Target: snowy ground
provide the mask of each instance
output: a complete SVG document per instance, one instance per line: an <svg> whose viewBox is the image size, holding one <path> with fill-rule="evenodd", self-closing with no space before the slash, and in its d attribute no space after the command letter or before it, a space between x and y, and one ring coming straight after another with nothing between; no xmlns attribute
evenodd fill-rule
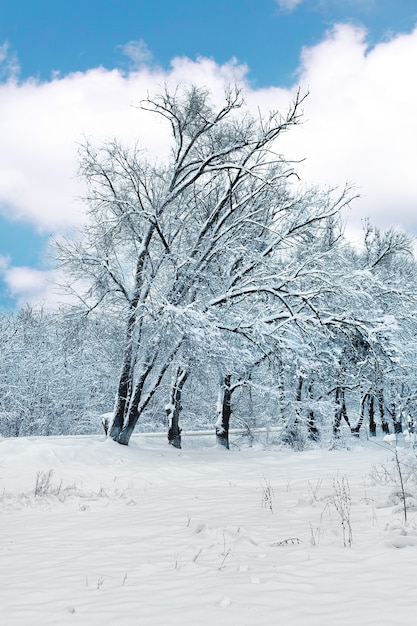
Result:
<svg viewBox="0 0 417 626"><path fill-rule="evenodd" d="M164 440L135 439L128 448L96 437L0 439L0 622L8 626L84 625L89 626L249 625L407 626L416 624L417 511L411 494L407 501L408 524L404 524L399 478L388 444L357 443L349 450L295 452L279 449L247 449L226 451L203 443L185 444L182 452L169 447ZM405 486L413 494L414 478Z"/></svg>

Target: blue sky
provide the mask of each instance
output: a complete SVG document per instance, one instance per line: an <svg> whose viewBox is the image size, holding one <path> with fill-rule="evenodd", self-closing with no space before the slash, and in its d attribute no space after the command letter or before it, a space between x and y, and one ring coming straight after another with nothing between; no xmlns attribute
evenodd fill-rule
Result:
<svg viewBox="0 0 417 626"><path fill-rule="evenodd" d="M187 56L194 59L198 55L212 57L220 64L234 57L249 66L249 78L256 86L291 83L298 66L300 49L318 42L326 29L336 22L350 22L365 25L369 31L371 43L382 40L391 33L411 30L417 20L417 3L413 0L308 0L280 2L273 0L73 0L64 2L60 0L1 0L0 42L8 41L19 58L22 78L33 77L48 80L54 70L63 73L82 71L101 65L107 68L129 67L120 47L130 41L144 40L155 63L168 67L173 56Z"/></svg>
<svg viewBox="0 0 417 626"><path fill-rule="evenodd" d="M101 82L114 85L123 100L126 85L149 85L149 72L158 80L166 76L197 76L206 71L209 87L227 73L243 77L253 103L282 101L300 81L313 95L307 122L312 124L311 139L305 131L306 151L313 165L310 173L326 183L326 159L314 150L314 132L329 133L344 127L345 103L353 93L350 109L365 130L370 126L361 107L376 117L396 116L395 98L387 110L378 111L376 95L405 90L416 80L409 72L397 72L403 61L415 58L417 3L413 0L151 0L0 0L0 89L3 103L0 108L6 135L0 135L0 309L48 298L46 284L49 266L44 253L49 236L63 231L79 221L72 185L75 169L75 153L68 146L76 144L82 134L104 137L112 111L100 106ZM406 218L414 210L411 174L399 184L407 191L401 225L412 231L415 225ZM355 152L346 135L343 139L352 153L351 161L340 158L340 178L361 175L363 168L354 169ZM368 179L360 182L369 198L378 197L377 183L384 175L382 161ZM388 151L395 141L408 163L414 156L404 132L381 143ZM389 224L387 207L378 212L369 203L370 209L384 226ZM392 65L391 84L382 85L380 68ZM57 116L61 110L72 117L62 141L58 141L65 119ZM369 146L378 134L377 129L360 150L373 164ZM392 163L390 173L400 176L401 164ZM347 95L339 101L334 96L346 84ZM326 116L322 110L330 100L333 114ZM190 64L173 62L177 57L187 57ZM338 174L327 167L329 176L340 182ZM414 90L410 95L410 117L414 96ZM211 65L205 64L200 58L211 59ZM89 109L95 110L102 126ZM361 75L360 86L354 77ZM123 134L127 129L114 127Z"/></svg>

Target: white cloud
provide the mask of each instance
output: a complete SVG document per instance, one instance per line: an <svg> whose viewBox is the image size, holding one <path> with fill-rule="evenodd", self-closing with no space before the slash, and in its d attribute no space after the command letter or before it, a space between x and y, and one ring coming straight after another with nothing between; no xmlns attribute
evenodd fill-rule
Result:
<svg viewBox="0 0 417 626"><path fill-rule="evenodd" d="M369 216L372 222L383 227L397 224L416 233L417 178L415 174L415 138L417 134L417 84L414 78L417 61L417 29L368 49L365 32L352 26L338 25L317 45L303 50L300 63L298 83L311 92L305 103L305 124L282 137L280 149L290 158L307 158L298 171L306 183L312 181L324 185L343 185L346 180L355 181L363 197L354 203L350 218L350 230L359 229L361 218ZM131 73L95 67L87 72L53 77L49 82L25 81L19 83L14 77L0 85L0 212L15 219L23 219L47 231L58 231L83 221L83 207L76 197L83 191L76 179L76 142L87 136L95 140L117 136L127 143L139 137L155 154L167 153L166 128L164 123L134 107L148 92L155 93L165 85L194 82L208 87L216 98L222 95L224 84L237 81L244 84L247 68L233 60L223 66L208 58L174 58L168 71L143 65ZM286 110L295 90L273 87L256 90L245 84L247 104L252 110L274 108ZM12 289L24 289L23 272L9 273ZM141 63L142 44L130 44L131 55L138 53L137 61ZM30 279L42 290L41 275L33 274Z"/></svg>
<svg viewBox="0 0 417 626"><path fill-rule="evenodd" d="M16 53L10 50L9 42L5 41L0 47L0 79L4 79L15 80L18 76L20 72L20 67Z"/></svg>
<svg viewBox="0 0 417 626"><path fill-rule="evenodd" d="M21 305L28 303L33 305L42 304L48 299L51 284L49 273L39 270L27 267L16 267L2 266L1 271L2 277L10 293L17 301Z"/></svg>
<svg viewBox="0 0 417 626"><path fill-rule="evenodd" d="M277 3L280 8L285 11L291 12L292 11L304 1L302 0L277 0Z"/></svg>
<svg viewBox="0 0 417 626"><path fill-rule="evenodd" d="M127 44L121 45L119 47L123 54L129 58L135 68L139 68L145 65L150 63L152 60L152 54L147 45L142 39L137 41L129 41Z"/></svg>
<svg viewBox="0 0 417 626"><path fill-rule="evenodd" d="M10 262L10 258L7 256L1 255L0 253L0 276L2 275L2 271L3 273L7 268L8 267Z"/></svg>
<svg viewBox="0 0 417 626"><path fill-rule="evenodd" d="M343 8L346 9L350 7L352 8L369 10L376 7L376 0L343 0ZM317 10L324 10L333 6L339 8L342 3L340 0L310 0L310 5L314 5ZM276 0L276 2L283 11L289 12L293 11L306 0Z"/></svg>
<svg viewBox="0 0 417 626"><path fill-rule="evenodd" d="M291 137L294 149L305 154L307 158L303 175L322 184L342 184L346 180L354 181L363 197L353 205L351 220L352 226L358 227L361 217L369 215L372 221L384 227L398 225L417 233L417 178L415 174L416 157L415 138L417 134L417 85L414 78L417 59L417 29L411 33L400 35L369 50L367 46L365 31L345 25L339 25L318 45L303 51L299 83L310 88L310 94L305 104L306 124Z"/></svg>
<svg viewBox="0 0 417 626"><path fill-rule="evenodd" d="M246 69L233 62L220 66L210 59L200 59L194 62L184 58L175 58L169 72L145 67L125 75L122 71L96 68L84 73L75 73L62 77L56 76L51 81L42 83L31 80L20 83L13 80L0 84L0 210L5 216L28 221L47 231L64 228L81 222L83 208L77 197L83 192L77 179L77 144L87 136L97 141L116 136L126 142L139 138L156 153L166 152L166 126L134 106L149 93L159 91L165 83L173 85L181 82L207 84L216 93L220 93L225 82L240 80Z"/></svg>
<svg viewBox="0 0 417 626"><path fill-rule="evenodd" d="M65 278L60 271L56 269L48 270L43 270L25 266L14 266L10 265L10 259L0 256L0 278L6 287L6 291L16 302L18 306L22 307L28 304L32 306L41 306L46 309L53 309L64 303L74 303L77 297L62 287L65 283Z"/></svg>

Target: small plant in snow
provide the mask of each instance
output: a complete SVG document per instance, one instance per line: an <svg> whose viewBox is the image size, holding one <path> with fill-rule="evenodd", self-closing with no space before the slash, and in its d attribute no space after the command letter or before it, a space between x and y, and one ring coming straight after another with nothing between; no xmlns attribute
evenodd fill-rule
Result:
<svg viewBox="0 0 417 626"><path fill-rule="evenodd" d="M313 527L313 526L310 521L309 527L310 525L310 543L313 547L314 546L318 545L319 541L320 533L320 527L314 528Z"/></svg>
<svg viewBox="0 0 417 626"><path fill-rule="evenodd" d="M397 445L395 445L394 450L394 456L395 462L399 477L401 498L403 506L404 522L407 525L407 502L404 484L404 480L403 475L401 464L399 458Z"/></svg>
<svg viewBox="0 0 417 626"><path fill-rule="evenodd" d="M314 527L312 523L309 523L310 531L310 545L314 546L318 545L321 537L325 532L323 528L324 522L324 515L329 516L329 510L331 503L328 499L320 515L320 520L318 525Z"/></svg>
<svg viewBox="0 0 417 626"><path fill-rule="evenodd" d="M289 538L276 542L272 544L274 547L279 547L293 545L298 545L302 543L302 540L297 537L289 537Z"/></svg>
<svg viewBox="0 0 417 626"><path fill-rule="evenodd" d="M226 549L226 539L224 531L223 534L223 554L222 552L223 559L218 569L217 576L223 568L227 558L228 558L232 551L230 547Z"/></svg>
<svg viewBox="0 0 417 626"><path fill-rule="evenodd" d="M312 486L311 482L309 481L308 480L308 485L311 493L312 495L312 502L318 502L318 492L322 484L322 478L318 479L315 486Z"/></svg>
<svg viewBox="0 0 417 626"><path fill-rule="evenodd" d="M417 482L417 460L415 454L409 451L400 455L400 449L398 445L398 439L396 435L387 435L384 439L386 446L392 453L392 461L393 467L391 471L382 465L382 469L378 468L374 468L372 476L375 481L396 485L395 489L391 494L389 499L390 503L401 504L401 508L404 524L408 524L408 513L410 509L416 510L417 506L417 498L412 487L415 487ZM382 476L384 481L380 480Z"/></svg>
<svg viewBox="0 0 417 626"><path fill-rule="evenodd" d="M346 476L342 476L342 479L333 479L333 486L334 492L331 501L340 517L343 533L343 541L345 547L351 547L353 539L350 514L351 508L351 499L349 483Z"/></svg>
<svg viewBox="0 0 417 626"><path fill-rule="evenodd" d="M372 471L370 472L370 476L372 480L375 484L384 485L388 485L396 482L396 481L393 475L386 466L382 464L372 465Z"/></svg>
<svg viewBox="0 0 417 626"><path fill-rule="evenodd" d="M53 474L53 470L51 468L48 472L44 472L40 470L37 472L34 493L36 497L48 495L52 489L52 482L51 484Z"/></svg>
<svg viewBox="0 0 417 626"><path fill-rule="evenodd" d="M274 492L269 480L267 480L264 475L264 481L262 493L262 507L269 510L273 514L273 508Z"/></svg>

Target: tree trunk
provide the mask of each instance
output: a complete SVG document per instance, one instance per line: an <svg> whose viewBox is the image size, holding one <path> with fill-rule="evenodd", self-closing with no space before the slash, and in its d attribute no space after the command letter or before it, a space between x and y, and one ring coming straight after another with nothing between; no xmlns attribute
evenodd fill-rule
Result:
<svg viewBox="0 0 417 626"><path fill-rule="evenodd" d="M336 405L334 418L333 425L333 436L336 438L340 438L340 432L342 416L341 403L340 396L341 398L341 389L338 385L335 392L335 401Z"/></svg>
<svg viewBox="0 0 417 626"><path fill-rule="evenodd" d="M277 388L278 386L278 408L280 420L284 421L285 415L285 395L284 376L284 372L282 364L280 360L279 364L278 383Z"/></svg>
<svg viewBox="0 0 417 626"><path fill-rule="evenodd" d="M362 399L361 404L361 409L359 421L355 427L351 427L351 431L353 436L359 438L359 433L360 429L362 426L365 418L365 414L367 409L367 405L369 400L369 394L365 394Z"/></svg>
<svg viewBox="0 0 417 626"><path fill-rule="evenodd" d="M350 424L347 413L346 405L345 400L345 391L343 387L338 386L336 389L336 397L335 399L336 403L336 407L334 420L333 425L333 434L335 438L340 438L341 432L341 422L343 417L351 430L352 430Z"/></svg>
<svg viewBox="0 0 417 626"><path fill-rule="evenodd" d="M389 427L386 420L385 415L384 395L383 390L382 383L381 383L378 389L377 393L378 405L381 423L382 429L385 434L389 434Z"/></svg>
<svg viewBox="0 0 417 626"><path fill-rule="evenodd" d="M143 293L145 260L148 255L148 249L156 227L156 223L150 222L147 227L142 240L135 268L135 286L133 298L130 302L130 310L127 322L122 369L119 381L113 418L108 430L108 436L118 442L127 445L138 418L138 415L132 428L126 428L126 422L132 419L132 400L135 405L132 393L137 394L137 384L133 393L133 383L136 357L134 353L134 344L139 341L141 322L138 316L138 307ZM140 392L144 388L142 383ZM136 407L140 404L138 400ZM135 330L137 335L135 340ZM150 370L149 367L146 377Z"/></svg>
<svg viewBox="0 0 417 626"><path fill-rule="evenodd" d="M316 425L315 415L313 410L309 410L307 418L308 436L309 439L313 441L319 441L320 437L319 431Z"/></svg>
<svg viewBox="0 0 417 626"><path fill-rule="evenodd" d="M313 441L318 441L320 437L318 428L317 428L314 411L310 408L308 412L307 422L308 432L308 438ZM309 399L312 400L313 396L313 383L314 382L310 381L307 391Z"/></svg>
<svg viewBox="0 0 417 626"><path fill-rule="evenodd" d="M119 437L124 425L127 415L132 393L132 385L134 365L133 360L133 337L136 320L136 312L133 308L130 313L129 319L127 325L122 367L118 386L115 405L113 418L108 425L108 430L106 434L115 441L119 441Z"/></svg>
<svg viewBox="0 0 417 626"><path fill-rule="evenodd" d="M301 411L301 406L302 394L304 378L300 374L298 381L297 391L296 396L296 402L295 407L296 405L295 416L294 425L298 425L300 421Z"/></svg>
<svg viewBox="0 0 417 626"><path fill-rule="evenodd" d="M113 440L118 441L120 433L123 427L125 418L126 411L130 399L132 374L130 361L125 360L119 382L116 399L113 418L111 422L108 426L106 433Z"/></svg>
<svg viewBox="0 0 417 626"><path fill-rule="evenodd" d="M219 392L217 411L217 418L215 426L216 430L216 439L218 444L223 446L227 449L229 449L229 429L230 417L232 413L231 406L231 397L232 393L231 386L231 375L229 374L224 377Z"/></svg>
<svg viewBox="0 0 417 626"><path fill-rule="evenodd" d="M397 408L394 402L392 402L389 413L390 413L392 420L395 434L400 434L402 431L401 416L397 414ZM385 434L389 434L389 428L388 424L385 420L382 424L382 429ZM385 430L384 428L385 425Z"/></svg>
<svg viewBox="0 0 417 626"><path fill-rule="evenodd" d="M169 404L165 407L169 429L168 432L168 442L176 448L181 449L181 429L179 426L179 416L182 409L181 398L183 387L188 377L188 373L180 367L178 367L173 381Z"/></svg>
<svg viewBox="0 0 417 626"><path fill-rule="evenodd" d="M126 418L122 427L119 431L116 438L112 437L114 440L123 445L128 445L131 436L139 418L139 408L145 383L152 369L153 363L149 363L143 370L136 384L133 395L131 395Z"/></svg>
<svg viewBox="0 0 417 626"><path fill-rule="evenodd" d="M109 436L122 445L127 445L138 421L140 415L146 408L159 387L164 376L167 370L182 342L182 337L173 347L170 354L161 361L157 368L156 365L160 350L153 346L153 352L142 366L142 369L134 388L134 391L129 393L130 399L129 405L125 408L125 417L122 427L113 428L114 435L113 437L110 430ZM148 379L152 377L151 383ZM146 394L144 391L146 384Z"/></svg>
<svg viewBox="0 0 417 626"><path fill-rule="evenodd" d="M304 379L303 375L299 375L295 399L291 412L292 414L285 427L285 429L281 438L282 442L290 446L295 449L299 450L303 449L305 443L300 426L303 421L302 418L302 402Z"/></svg>
<svg viewBox="0 0 417 626"><path fill-rule="evenodd" d="M370 435L373 437L377 436L376 435L376 429L375 414L374 401L374 397L372 394L369 399L369 406L368 410L369 414L369 427Z"/></svg>
<svg viewBox="0 0 417 626"><path fill-rule="evenodd" d="M394 422L394 432L395 434L399 434L403 432L402 423L401 424L401 419L396 419ZM389 434L389 426L387 422L384 422L382 425L383 432L386 434Z"/></svg>

